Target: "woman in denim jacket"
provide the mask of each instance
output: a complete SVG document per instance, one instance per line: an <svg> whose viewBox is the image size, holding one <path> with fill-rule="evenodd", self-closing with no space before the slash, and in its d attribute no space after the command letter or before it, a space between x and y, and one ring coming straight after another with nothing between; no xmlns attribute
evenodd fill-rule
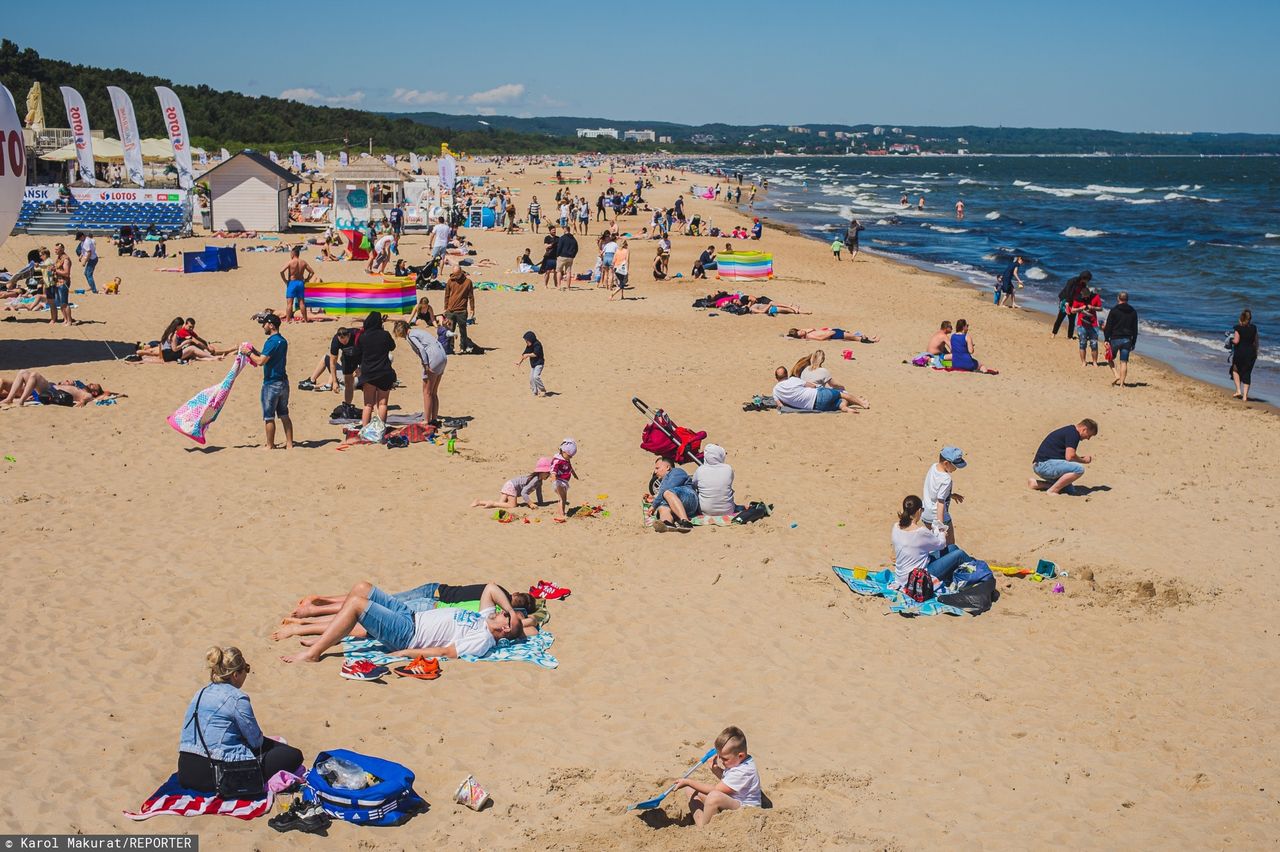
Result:
<svg viewBox="0 0 1280 852"><path fill-rule="evenodd" d="M236 647L221 648L214 646L205 654L210 670L210 684L202 688L192 699L185 714L179 748L178 771L179 783L184 787L204 792L216 792L214 764L259 759L265 781L281 770L296 771L303 763L303 754L296 748L263 736L247 694L241 690L251 669ZM199 731L195 723L198 714Z"/></svg>

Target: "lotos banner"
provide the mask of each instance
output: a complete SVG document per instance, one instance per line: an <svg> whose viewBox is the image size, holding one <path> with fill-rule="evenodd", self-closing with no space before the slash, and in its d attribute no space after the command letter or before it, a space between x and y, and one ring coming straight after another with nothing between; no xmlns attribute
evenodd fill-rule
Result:
<svg viewBox="0 0 1280 852"><path fill-rule="evenodd" d="M184 189L190 189L194 184L190 140L181 103L177 95L168 87L159 86L155 88L160 101L165 125L173 148L178 177L179 186Z"/></svg>
<svg viewBox="0 0 1280 852"><path fill-rule="evenodd" d="M107 86L111 100L122 147L124 163L130 181L141 187L145 185L140 139L133 105L128 95L119 87Z"/></svg>
<svg viewBox="0 0 1280 852"><path fill-rule="evenodd" d="M92 140L86 106L82 97L77 90L63 85L60 89L64 101L69 127L72 131L81 180L91 185L95 185Z"/></svg>
<svg viewBox="0 0 1280 852"><path fill-rule="evenodd" d="M77 203L96 202L106 202L144 204L183 204L187 196L186 191L167 189L129 189L70 187L72 197ZM60 187L54 184L25 186L23 202L51 203L58 199Z"/></svg>

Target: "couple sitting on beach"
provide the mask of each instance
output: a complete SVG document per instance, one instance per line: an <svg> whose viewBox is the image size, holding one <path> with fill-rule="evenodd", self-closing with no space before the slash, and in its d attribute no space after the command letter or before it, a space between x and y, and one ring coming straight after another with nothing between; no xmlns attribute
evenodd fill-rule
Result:
<svg viewBox="0 0 1280 852"><path fill-rule="evenodd" d="M925 352L917 356L912 362L918 365L957 371L969 371L995 374L999 371L982 364L974 357L975 345L967 320L962 318L956 321L954 331L951 321L943 321L938 331L932 336Z"/></svg>
<svg viewBox="0 0 1280 852"><path fill-rule="evenodd" d="M691 476L667 458L657 458L654 464L654 476L659 480L647 512L655 516L654 531L660 533L672 530L688 532L692 527L691 517L701 514L709 516L722 516L734 514L741 510L734 500L734 470L726 461L726 451L718 444L706 444L703 453L703 462ZM651 495L645 494L644 500L649 500Z"/></svg>
<svg viewBox="0 0 1280 852"><path fill-rule="evenodd" d="M800 374L796 376L783 365L775 369L775 384L772 395L782 410L828 412L839 411L856 413L857 407L869 409L868 399L850 393L844 387L833 382L830 372L823 366L825 355L819 350L797 364Z"/></svg>
<svg viewBox="0 0 1280 852"><path fill-rule="evenodd" d="M482 656L493 648L499 639L518 640L537 632L531 596L522 592L511 595L495 584L455 586L431 582L402 593L392 595L366 582L358 583L344 596L311 596L304 598L271 638L278 640L295 636L316 636L300 640L306 650L281 658L285 662L318 662L325 651L349 636L371 638L383 644L394 656L455 658L463 654ZM473 601L479 601L475 610L466 605Z"/></svg>

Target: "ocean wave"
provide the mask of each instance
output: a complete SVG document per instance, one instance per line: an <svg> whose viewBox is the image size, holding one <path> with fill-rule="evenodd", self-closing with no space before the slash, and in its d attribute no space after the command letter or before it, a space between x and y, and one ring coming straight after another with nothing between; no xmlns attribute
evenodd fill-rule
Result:
<svg viewBox="0 0 1280 852"><path fill-rule="evenodd" d="M958 228L928 223L922 223L922 226L941 233L953 234L966 233L970 231L966 228Z"/></svg>
<svg viewBox="0 0 1280 852"><path fill-rule="evenodd" d="M1033 184L1027 184L1023 186L1024 190L1044 193L1064 198L1071 197L1091 195L1097 195L1095 191L1087 189L1079 189L1052 187L1046 187Z"/></svg>
<svg viewBox="0 0 1280 852"><path fill-rule="evenodd" d="M860 183L856 185L860 188L876 188L878 185L874 183Z"/></svg>
<svg viewBox="0 0 1280 852"><path fill-rule="evenodd" d="M1280 239L1280 233L1265 233L1264 236L1265 239Z"/></svg>
<svg viewBox="0 0 1280 852"><path fill-rule="evenodd" d="M1112 202L1122 202L1135 205L1155 204L1162 203L1161 199L1149 198L1129 198L1111 195L1104 193L1095 197L1095 201Z"/></svg>
<svg viewBox="0 0 1280 852"><path fill-rule="evenodd" d="M1107 232L1100 230L1083 229L1072 226L1059 233L1063 236L1077 238L1092 238L1105 235Z"/></svg>
<svg viewBox="0 0 1280 852"><path fill-rule="evenodd" d="M1033 280L1046 280L1049 276L1043 269L1037 266L1031 266L1023 273L1026 278Z"/></svg>
<svg viewBox="0 0 1280 852"><path fill-rule="evenodd" d="M1168 191L1185 192L1194 192L1203 189L1203 185L1197 184L1183 184L1176 186L1171 186L1155 187L1153 191L1170 192Z"/></svg>
<svg viewBox="0 0 1280 852"><path fill-rule="evenodd" d="M992 211L987 213L984 218L988 220L996 220L1002 217L1000 211Z"/></svg>
<svg viewBox="0 0 1280 852"><path fill-rule="evenodd" d="M1132 187L1108 186L1090 184L1085 187L1086 190L1094 192L1103 193L1136 194L1145 191L1145 187L1140 187L1136 188Z"/></svg>
<svg viewBox="0 0 1280 852"><path fill-rule="evenodd" d="M1013 183L1014 186L1024 187L1032 185L1030 181L1014 180Z"/></svg>
<svg viewBox="0 0 1280 852"><path fill-rule="evenodd" d="M895 241L878 239L873 239L872 242L879 245L896 246L906 246L908 243Z"/></svg>
<svg viewBox="0 0 1280 852"><path fill-rule="evenodd" d="M1198 197L1200 196L1182 194L1175 192L1170 192L1164 196L1164 200L1187 200L1208 203L1219 203L1224 199L1218 198Z"/></svg>

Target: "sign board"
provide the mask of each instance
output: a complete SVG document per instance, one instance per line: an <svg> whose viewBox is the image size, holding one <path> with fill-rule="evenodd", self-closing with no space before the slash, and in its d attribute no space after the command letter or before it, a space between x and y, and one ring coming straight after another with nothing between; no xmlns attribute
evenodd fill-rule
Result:
<svg viewBox="0 0 1280 852"><path fill-rule="evenodd" d="M185 204L187 192L175 189L108 188L70 187L70 193L77 203L97 202L177 204ZM58 200L60 187L56 185L36 185L25 187L23 201L54 202Z"/></svg>

